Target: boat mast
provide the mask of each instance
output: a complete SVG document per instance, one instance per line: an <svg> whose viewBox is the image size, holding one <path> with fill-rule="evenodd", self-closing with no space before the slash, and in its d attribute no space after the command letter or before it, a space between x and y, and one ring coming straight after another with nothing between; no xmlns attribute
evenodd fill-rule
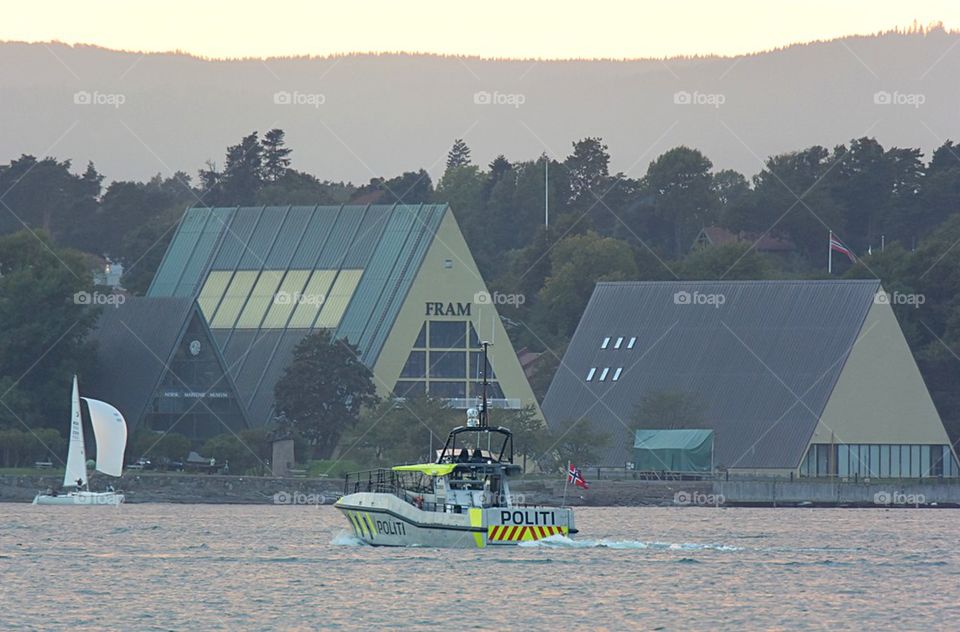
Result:
<svg viewBox="0 0 960 632"><path fill-rule="evenodd" d="M488 401L487 397L488 381L488 353L489 341L482 342L483 354L482 389L482 395L480 413L480 427L488 427Z"/></svg>

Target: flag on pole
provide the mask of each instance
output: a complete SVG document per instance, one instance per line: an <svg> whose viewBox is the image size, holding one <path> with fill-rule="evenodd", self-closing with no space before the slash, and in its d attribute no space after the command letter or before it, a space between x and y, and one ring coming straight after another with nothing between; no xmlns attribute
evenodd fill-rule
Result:
<svg viewBox="0 0 960 632"><path fill-rule="evenodd" d="M585 480L580 470L571 463L568 466L568 473L567 482L583 489L589 489L589 485Z"/></svg>
<svg viewBox="0 0 960 632"><path fill-rule="evenodd" d="M830 250L833 251L838 252L847 256L851 262L856 262L856 258L850 249L848 248L838 239L831 232L830 237Z"/></svg>

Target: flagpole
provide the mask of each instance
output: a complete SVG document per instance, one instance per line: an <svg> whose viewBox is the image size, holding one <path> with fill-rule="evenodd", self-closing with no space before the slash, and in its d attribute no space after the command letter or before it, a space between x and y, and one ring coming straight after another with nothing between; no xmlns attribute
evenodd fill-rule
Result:
<svg viewBox="0 0 960 632"><path fill-rule="evenodd" d="M561 508L565 506L566 497L567 493L567 486L569 481L570 475L570 471L572 463L568 461L568 463L565 474L564 483L563 500L561 506Z"/></svg>
<svg viewBox="0 0 960 632"><path fill-rule="evenodd" d="M830 230L828 240L828 274L832 274L832 245L833 239L832 234L832 230Z"/></svg>

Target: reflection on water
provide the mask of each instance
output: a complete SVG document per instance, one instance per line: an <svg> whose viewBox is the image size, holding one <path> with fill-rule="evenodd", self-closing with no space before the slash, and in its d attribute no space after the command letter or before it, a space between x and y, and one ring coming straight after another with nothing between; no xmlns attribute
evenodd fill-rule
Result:
<svg viewBox="0 0 960 632"><path fill-rule="evenodd" d="M347 532L343 518L330 507L142 505L120 507L41 507L0 503L0 629L121 629L125 630L428 627L491 629L495 628L786 629L960 629L956 606L960 576L955 527L960 514L953 510L907 510L643 508L597 508L576 510L580 537L490 550L379 549L363 545Z"/></svg>

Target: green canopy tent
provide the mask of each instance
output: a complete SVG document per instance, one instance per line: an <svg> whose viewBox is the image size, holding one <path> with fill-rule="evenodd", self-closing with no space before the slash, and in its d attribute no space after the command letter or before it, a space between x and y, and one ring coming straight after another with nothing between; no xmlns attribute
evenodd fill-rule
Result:
<svg viewBox="0 0 960 632"><path fill-rule="evenodd" d="M641 471L660 471L709 473L713 468L714 431L705 429L647 429L636 431L634 450L634 468Z"/></svg>

